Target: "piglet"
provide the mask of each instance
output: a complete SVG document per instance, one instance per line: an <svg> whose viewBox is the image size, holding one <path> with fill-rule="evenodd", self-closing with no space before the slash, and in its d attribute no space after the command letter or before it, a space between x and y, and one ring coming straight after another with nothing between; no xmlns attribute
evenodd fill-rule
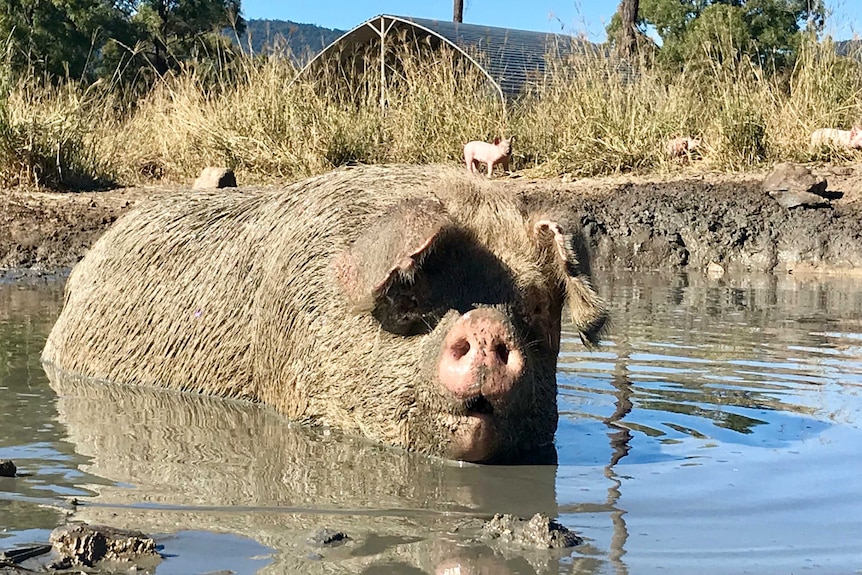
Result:
<svg viewBox="0 0 862 575"><path fill-rule="evenodd" d="M668 141L666 148L667 157L671 159L676 158L685 157L699 149L701 145L701 140L696 138L686 137L674 137Z"/></svg>
<svg viewBox="0 0 862 575"><path fill-rule="evenodd" d="M850 130L843 130L832 128L823 128L815 130L811 135L810 142L812 147L816 147L824 145L840 148L858 149L862 149L862 128L854 127Z"/></svg>
<svg viewBox="0 0 862 575"><path fill-rule="evenodd" d="M514 141L514 136L506 139L495 138L493 144L479 141L471 141L464 145L464 156L467 169L470 173L478 173L480 168L479 163L487 163L487 177L491 178L493 170L495 164L500 164L506 172L509 170L509 161L512 151L512 144Z"/></svg>

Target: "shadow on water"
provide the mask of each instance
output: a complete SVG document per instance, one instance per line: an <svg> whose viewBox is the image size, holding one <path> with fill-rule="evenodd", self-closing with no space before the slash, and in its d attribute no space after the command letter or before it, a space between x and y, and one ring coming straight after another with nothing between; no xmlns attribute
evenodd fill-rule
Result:
<svg viewBox="0 0 862 575"><path fill-rule="evenodd" d="M760 276L710 280L701 276L614 273L597 276L598 287L611 303L613 323L605 345L597 352L584 352L575 332L565 327L558 377L561 417L556 442L559 465L487 466L459 465L291 424L261 406L161 391L104 384L53 374L50 387L37 356L60 302L59 289L0 285L0 417L17 425L0 425L0 458L16 458L31 476L0 480L0 543L62 523L70 494L82 499L75 518L161 534L170 556L158 573L230 569L236 572L500 574L590 573L644 573L663 570L789 572L805 568L816 574L859 569L855 548L862 533L862 496L853 487L861 470L857 460L862 381L862 291L853 280L801 281L790 277ZM586 544L565 552L529 551L478 539L476 519L500 512L525 516L544 511L585 537ZM308 543L309 534L319 527L343 531L353 538L345 545L324 549ZM245 561L231 562L230 555L245 555Z"/></svg>

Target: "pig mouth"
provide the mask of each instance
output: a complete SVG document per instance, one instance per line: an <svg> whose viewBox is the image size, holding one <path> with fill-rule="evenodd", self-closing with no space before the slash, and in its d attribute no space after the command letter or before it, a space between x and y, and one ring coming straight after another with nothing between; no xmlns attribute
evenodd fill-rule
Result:
<svg viewBox="0 0 862 575"><path fill-rule="evenodd" d="M478 394L469 398L463 402L464 411L466 416L475 415L493 415L494 409L491 403L482 394Z"/></svg>
<svg viewBox="0 0 862 575"><path fill-rule="evenodd" d="M499 446L500 439L498 431L498 425L494 407L486 397L480 393L472 396L458 403L448 417L447 425L451 434L449 456L455 459L474 462L480 462L485 461L493 457Z"/></svg>

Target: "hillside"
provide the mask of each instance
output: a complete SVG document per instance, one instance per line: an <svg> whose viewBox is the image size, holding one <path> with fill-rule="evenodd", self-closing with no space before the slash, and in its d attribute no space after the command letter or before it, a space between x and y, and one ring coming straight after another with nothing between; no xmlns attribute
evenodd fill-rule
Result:
<svg viewBox="0 0 862 575"><path fill-rule="evenodd" d="M251 19L247 23L246 33L239 39L244 49L251 49L252 53L259 54L285 50L292 54L301 62L305 62L345 32L341 30L335 30L313 25L281 20Z"/></svg>
<svg viewBox="0 0 862 575"><path fill-rule="evenodd" d="M855 39L851 40L835 41L835 48L837 53L843 56L855 56L859 59L862 54L862 39Z"/></svg>

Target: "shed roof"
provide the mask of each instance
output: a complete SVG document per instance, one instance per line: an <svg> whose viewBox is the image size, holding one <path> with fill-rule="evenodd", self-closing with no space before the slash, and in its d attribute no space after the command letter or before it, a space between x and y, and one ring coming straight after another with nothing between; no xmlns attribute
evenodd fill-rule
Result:
<svg viewBox="0 0 862 575"><path fill-rule="evenodd" d="M428 37L434 38L458 51L483 70L500 94L510 98L518 95L528 83L544 78L546 71L546 55L551 54L560 54L569 52L578 47L585 50L595 50L594 44L565 35L545 33L472 24L382 14L365 21L344 34L320 52L300 71L300 76L328 54L337 52L350 53L391 32L410 31L418 38Z"/></svg>

